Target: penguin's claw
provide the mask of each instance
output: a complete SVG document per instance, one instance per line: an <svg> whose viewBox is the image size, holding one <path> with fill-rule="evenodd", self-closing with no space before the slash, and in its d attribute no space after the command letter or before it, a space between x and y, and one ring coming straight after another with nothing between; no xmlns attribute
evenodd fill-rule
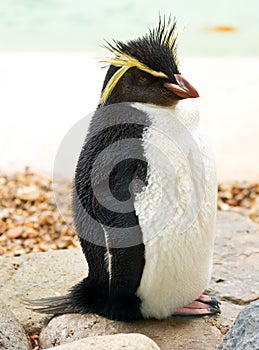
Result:
<svg viewBox="0 0 259 350"><path fill-rule="evenodd" d="M220 309L220 305L221 303L217 298L208 296L209 295L203 294L201 295L200 295L198 299L195 300L198 301L208 305L211 306L211 307L219 310Z"/></svg>
<svg viewBox="0 0 259 350"><path fill-rule="evenodd" d="M216 298L212 298L206 295L201 295L200 297L191 303L177 310L172 316L199 316L212 315L216 315L221 313L219 305L220 303Z"/></svg>

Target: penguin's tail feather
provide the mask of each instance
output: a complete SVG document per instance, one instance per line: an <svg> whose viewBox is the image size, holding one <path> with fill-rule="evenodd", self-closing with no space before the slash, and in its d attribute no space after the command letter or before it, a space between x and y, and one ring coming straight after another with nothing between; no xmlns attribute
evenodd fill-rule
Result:
<svg viewBox="0 0 259 350"><path fill-rule="evenodd" d="M23 304L29 309L36 312L48 314L60 314L71 313L76 312L71 304L71 300L68 294L67 296L66 296L52 297L48 298L34 299L35 300L27 299L23 299Z"/></svg>
<svg viewBox="0 0 259 350"><path fill-rule="evenodd" d="M63 296L54 297L30 300L31 299L22 299L27 308L36 312L56 315L72 313L78 313L83 314L94 313L112 320L119 320L121 321L141 319L143 318L140 310L140 298L135 294L135 290L124 286L114 287L110 291L109 286L101 284L97 281L87 277L71 288L67 295Z"/></svg>

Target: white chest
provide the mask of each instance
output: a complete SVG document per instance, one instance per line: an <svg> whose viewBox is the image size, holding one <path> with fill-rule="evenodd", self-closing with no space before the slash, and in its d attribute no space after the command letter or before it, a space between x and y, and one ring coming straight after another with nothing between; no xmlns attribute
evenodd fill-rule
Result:
<svg viewBox="0 0 259 350"><path fill-rule="evenodd" d="M140 285L137 292L142 301L142 314L146 317L164 318L170 315L177 309L194 300L206 287L210 277L213 248L216 207L216 179L214 161L210 148L200 132L198 112L192 106L192 101L185 100L178 103L175 107L163 108L138 103L133 105L144 111L150 116L151 126L145 133L143 139L144 152L149 165L148 172L148 185L145 190L137 196L135 206L136 212L142 229L145 246L145 266Z"/></svg>

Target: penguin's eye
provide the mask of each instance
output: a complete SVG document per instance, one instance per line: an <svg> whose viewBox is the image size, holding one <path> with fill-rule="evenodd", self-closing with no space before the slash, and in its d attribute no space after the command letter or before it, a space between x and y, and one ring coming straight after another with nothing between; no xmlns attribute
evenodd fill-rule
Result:
<svg viewBox="0 0 259 350"><path fill-rule="evenodd" d="M138 81L141 82L145 83L146 81L147 83L148 79L147 77L143 75L139 75L138 77Z"/></svg>
<svg viewBox="0 0 259 350"><path fill-rule="evenodd" d="M133 84L135 84L141 87L141 86L146 85L152 84L153 80L153 76L145 72L138 69L135 69L134 73L132 77L133 77Z"/></svg>
<svg viewBox="0 0 259 350"><path fill-rule="evenodd" d="M143 74L139 74L138 76L137 74L137 82L142 85L150 83L151 81L149 77Z"/></svg>

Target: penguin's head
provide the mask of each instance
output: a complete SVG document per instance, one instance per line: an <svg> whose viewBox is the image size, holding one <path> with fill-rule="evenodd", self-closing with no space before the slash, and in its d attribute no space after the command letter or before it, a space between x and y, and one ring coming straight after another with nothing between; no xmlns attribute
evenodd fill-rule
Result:
<svg viewBox="0 0 259 350"><path fill-rule="evenodd" d="M145 36L125 43L119 41L115 41L111 44L108 43L106 47L113 53L114 58L104 60L110 64L104 82L100 102L100 106L123 102L137 102L148 103L161 106L169 106L173 105L182 99L199 97L198 93L192 85L180 74L176 51L176 43L178 35L176 31L176 22L171 22L170 17L167 23L160 18L158 27L152 30Z"/></svg>

